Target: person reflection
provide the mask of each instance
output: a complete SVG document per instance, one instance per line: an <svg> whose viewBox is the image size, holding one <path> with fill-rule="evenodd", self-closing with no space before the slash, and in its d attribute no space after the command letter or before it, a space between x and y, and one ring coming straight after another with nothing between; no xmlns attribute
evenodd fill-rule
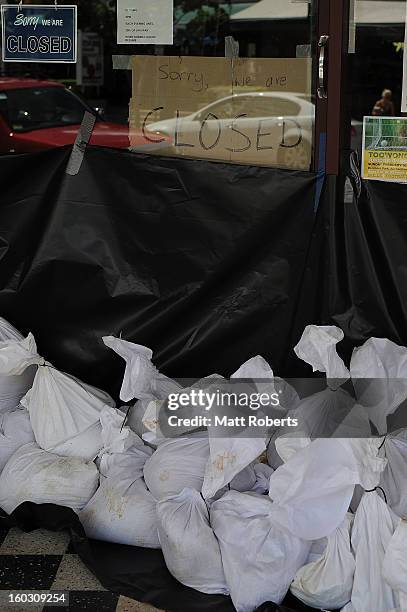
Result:
<svg viewBox="0 0 407 612"><path fill-rule="evenodd" d="M388 89L384 89L381 97L375 104L372 110L372 116L395 116L395 109L394 104L392 100L392 91Z"/></svg>

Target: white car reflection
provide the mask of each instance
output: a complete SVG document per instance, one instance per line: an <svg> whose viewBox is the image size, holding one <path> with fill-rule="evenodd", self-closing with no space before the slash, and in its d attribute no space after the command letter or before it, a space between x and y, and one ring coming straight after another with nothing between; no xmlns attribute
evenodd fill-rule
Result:
<svg viewBox="0 0 407 612"><path fill-rule="evenodd" d="M301 169L308 169L310 164L315 106L306 95L291 93L263 92L252 92L228 96L207 105L197 112L184 116L177 110L177 117L149 123L150 115L145 117L144 124L145 136L160 145L160 138L172 143L167 149L167 153L192 157L223 159Z"/></svg>

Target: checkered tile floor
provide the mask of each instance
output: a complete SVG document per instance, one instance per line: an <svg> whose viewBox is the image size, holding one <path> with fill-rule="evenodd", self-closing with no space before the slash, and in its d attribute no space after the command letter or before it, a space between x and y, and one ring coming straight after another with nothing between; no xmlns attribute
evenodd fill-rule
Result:
<svg viewBox="0 0 407 612"><path fill-rule="evenodd" d="M16 528L5 530L0 528L0 590L47 591L47 590L70 591L70 610L89 610L100 612L156 612L156 608L110 592L105 589L85 566L71 547L69 535L63 532L55 533L44 530L39 530L29 533L25 533ZM40 612L44 606L21 606L14 605L9 607L2 605L1 612L15 612L29 610L33 612ZM56 610L63 610L68 608L52 608Z"/></svg>

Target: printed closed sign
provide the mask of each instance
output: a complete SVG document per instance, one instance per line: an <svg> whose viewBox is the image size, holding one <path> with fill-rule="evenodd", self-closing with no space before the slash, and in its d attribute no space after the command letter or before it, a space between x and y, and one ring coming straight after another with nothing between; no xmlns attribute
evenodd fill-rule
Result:
<svg viewBox="0 0 407 612"><path fill-rule="evenodd" d="M76 63L77 57L77 6L69 6L31 5L27 6L13 5L1 5L2 29L2 58L4 62L36 62L59 63Z"/></svg>

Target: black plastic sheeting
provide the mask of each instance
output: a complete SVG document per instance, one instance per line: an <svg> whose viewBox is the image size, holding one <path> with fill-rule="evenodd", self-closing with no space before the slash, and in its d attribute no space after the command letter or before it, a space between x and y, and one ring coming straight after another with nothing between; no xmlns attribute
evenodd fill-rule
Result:
<svg viewBox="0 0 407 612"><path fill-rule="evenodd" d="M330 257L329 276L329 296L326 303L324 321L340 326L345 333L348 356L353 346L361 344L371 337L385 337L403 346L407 344L407 185L377 181L364 181L361 198L351 204L325 203L326 214L329 218L330 236L327 248Z"/></svg>
<svg viewBox="0 0 407 612"><path fill-rule="evenodd" d="M320 308L315 272L321 262L315 244L315 192L316 176L312 174L189 160L142 156L119 150L88 147L79 175L72 177L64 173L71 151L70 147L29 156L7 157L0 159L0 313L24 332L33 331L41 354L59 368L116 394L123 371L123 362L104 346L100 337L111 333L154 349L154 361L167 375L185 378L219 373L227 376L249 358L261 353L280 375L302 375L301 361L295 373L287 363L292 346L297 342L307 321L317 318Z"/></svg>
<svg viewBox="0 0 407 612"><path fill-rule="evenodd" d="M79 175L72 177L65 174L71 146L34 155L1 157L0 167L0 313L23 331L35 333L41 353L56 366L117 395L124 363L101 343L102 334L122 334L122 338L152 347L155 363L168 375L185 379L218 373L227 376L252 355L263 354L279 376L298 377L310 374L310 368L296 358L292 350L307 323L336 324L345 331L344 353L372 336L386 337L407 346L407 185L366 181L359 201L351 204L335 203L333 180L325 185L316 215L316 175L310 173L138 155L118 150L88 147Z"/></svg>
<svg viewBox="0 0 407 612"><path fill-rule="evenodd" d="M41 527L53 531L69 530L73 545L77 553L107 589L172 612L233 612L235 609L229 597L219 595L207 595L182 585L169 574L161 551L114 544L87 539L82 526L75 512L70 509L56 506L50 504L38 505L26 502L17 508L7 520L9 526L17 526L27 532ZM289 594L283 606L279 606L270 602L262 605L256 612L292 612L312 609L305 606Z"/></svg>

